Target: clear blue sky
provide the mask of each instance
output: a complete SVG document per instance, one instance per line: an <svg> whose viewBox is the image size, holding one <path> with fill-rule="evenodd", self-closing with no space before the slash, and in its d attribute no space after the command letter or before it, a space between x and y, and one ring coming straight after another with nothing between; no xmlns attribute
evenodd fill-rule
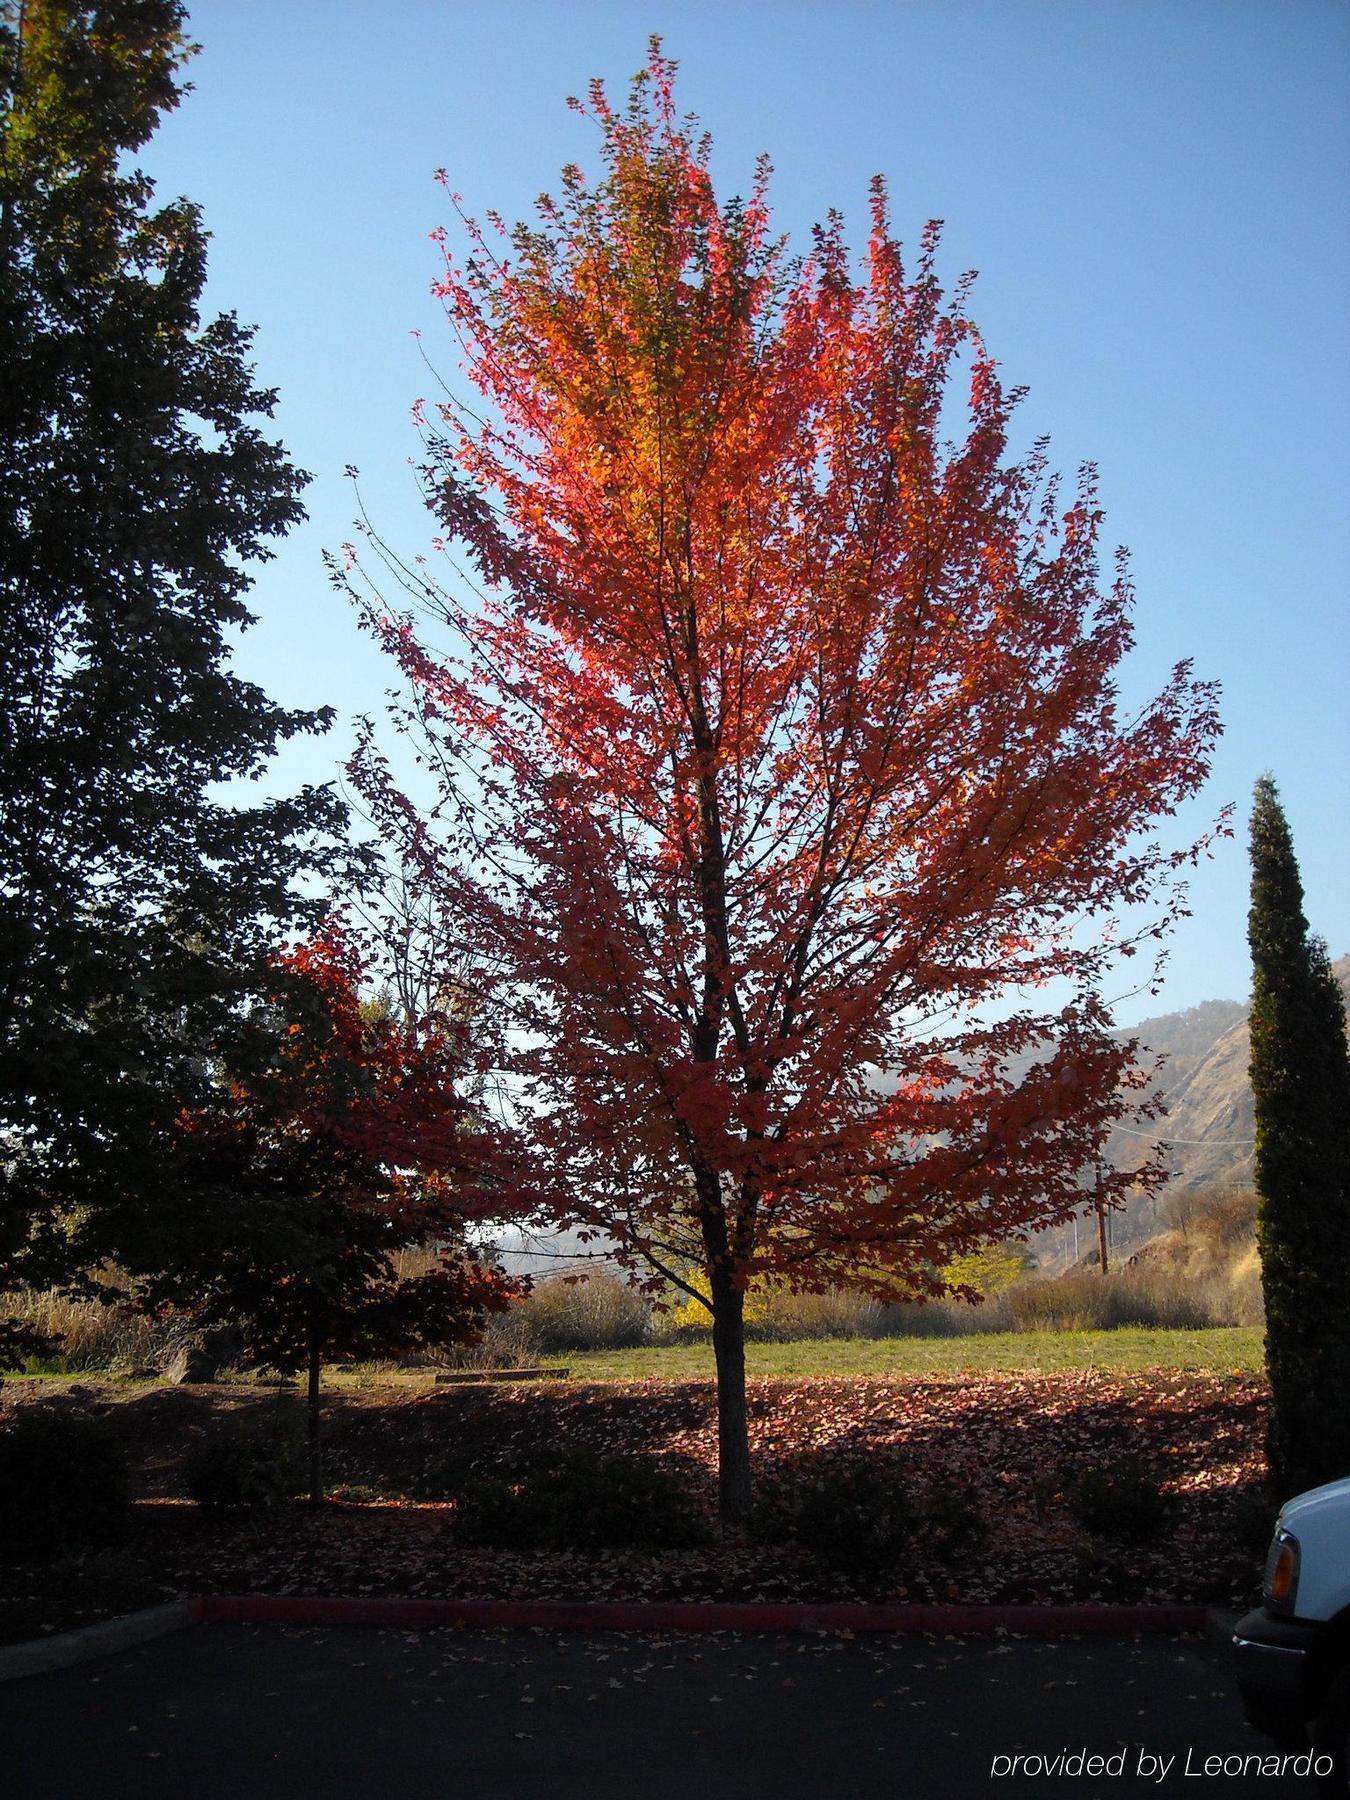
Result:
<svg viewBox="0 0 1350 1800"><path fill-rule="evenodd" d="M1193 918L1176 936L1163 1000L1126 1002L1119 1018L1247 993L1245 822L1253 778L1268 767L1280 783L1301 860L1311 919L1337 956L1350 948L1350 731L1347 727L1350 444L1350 6L1338 0L802 0L190 0L194 89L140 158L165 197L182 192L201 204L213 237L208 303L256 323L259 376L281 390L277 427L297 463L314 473L309 518L259 575L238 667L286 703L336 705L335 732L285 759L284 779L327 779L350 745L352 714L377 709L390 672L326 582L320 552L351 536L352 505L342 468L357 464L371 512L402 552L420 551L433 530L415 495L410 404L432 387L411 332L452 376L450 335L428 290L439 263L429 232L452 219L432 172L442 165L472 210L522 216L567 160L594 167L594 131L563 106L597 74L620 94L655 30L681 65L679 100L712 131L720 192L744 191L760 150L774 161L776 222L804 246L811 223L837 205L862 237L868 177L887 175L898 233L912 243L926 218L945 218L943 274L979 269L973 313L1008 382L1030 386L1021 421L1028 437L1048 431L1059 467L1097 460L1109 542L1130 546L1139 599L1131 693L1157 686L1181 656L1223 683L1226 734L1205 799L1183 823L1193 836L1225 801L1238 803L1237 834L1192 881Z"/></svg>

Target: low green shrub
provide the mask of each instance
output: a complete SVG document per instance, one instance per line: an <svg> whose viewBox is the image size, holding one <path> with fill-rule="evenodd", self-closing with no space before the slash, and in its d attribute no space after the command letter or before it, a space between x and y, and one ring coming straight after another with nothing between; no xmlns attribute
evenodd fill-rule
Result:
<svg viewBox="0 0 1350 1800"><path fill-rule="evenodd" d="M931 1483L922 1493L920 1535L924 1546L939 1562L956 1563L984 1555L988 1547L989 1537L988 1525L974 1489L968 1486L951 1487Z"/></svg>
<svg viewBox="0 0 1350 1800"><path fill-rule="evenodd" d="M870 1579L892 1570L911 1554L920 1518L917 1499L894 1460L872 1458L836 1466L820 1472L803 1486L797 1506L794 1534L798 1542L819 1559L853 1578Z"/></svg>
<svg viewBox="0 0 1350 1800"><path fill-rule="evenodd" d="M184 1480L190 1497L208 1514L218 1515L253 1511L274 1506L292 1497L305 1483L303 1428L300 1420L290 1407L270 1411L262 1418L218 1420L206 1429L184 1458Z"/></svg>
<svg viewBox="0 0 1350 1800"><path fill-rule="evenodd" d="M543 1510L530 1483L513 1484L501 1476L472 1476L462 1483L456 1496L452 1527L457 1541L466 1547L511 1550L532 1550L542 1548Z"/></svg>
<svg viewBox="0 0 1350 1800"><path fill-rule="evenodd" d="M905 1465L895 1456L875 1455L831 1463L808 1473L790 1472L761 1485L750 1522L751 1536L772 1546L796 1543L827 1565L864 1584L921 1563L955 1564L982 1552L987 1542L987 1529L973 1489L914 1484Z"/></svg>
<svg viewBox="0 0 1350 1800"><path fill-rule="evenodd" d="M51 1555L70 1549L104 1546L121 1541L131 1518L130 1479L125 1451L110 1424L65 1402L38 1404L18 1409L0 1424L0 1553L18 1557Z"/></svg>
<svg viewBox="0 0 1350 1800"><path fill-rule="evenodd" d="M444 1501L455 1499L478 1479L475 1457L469 1450L453 1449L436 1449L418 1465L398 1472L408 1493L419 1500Z"/></svg>
<svg viewBox="0 0 1350 1800"><path fill-rule="evenodd" d="M573 1449L515 1482L502 1477L471 1477L461 1485L456 1501L454 1528L458 1541L471 1546L517 1550L578 1550L633 1549L649 1551L697 1547L711 1541L711 1526L685 1487L672 1473L641 1456L605 1456Z"/></svg>
<svg viewBox="0 0 1350 1800"><path fill-rule="evenodd" d="M800 1481L788 1475L761 1477L755 1484L753 1505L747 1524L748 1535L757 1543L774 1547L786 1546L796 1541L802 1489Z"/></svg>
<svg viewBox="0 0 1350 1800"><path fill-rule="evenodd" d="M1119 1539L1132 1544L1144 1544L1158 1538L1172 1511L1155 1473L1136 1457L1124 1457L1109 1464L1080 1467L1067 1472L1059 1486L1064 1504L1075 1519L1093 1535Z"/></svg>

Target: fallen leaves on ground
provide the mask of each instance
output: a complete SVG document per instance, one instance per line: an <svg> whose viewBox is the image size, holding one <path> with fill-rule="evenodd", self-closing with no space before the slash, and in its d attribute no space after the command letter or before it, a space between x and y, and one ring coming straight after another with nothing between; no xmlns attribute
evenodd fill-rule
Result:
<svg viewBox="0 0 1350 1800"><path fill-rule="evenodd" d="M711 1512L716 1502L716 1426L712 1383L646 1381L565 1388L538 1386L348 1392L330 1402L325 1422L329 1479L335 1492L385 1496L312 1508L298 1504L236 1522L209 1522L181 1495L178 1460L213 1413L275 1406L277 1398L238 1387L132 1393L112 1383L85 1384L73 1403L115 1408L140 1478L133 1538L121 1548L43 1564L0 1564L0 1636L14 1640L186 1592L432 1596L508 1600L958 1600L966 1602L1179 1601L1246 1606L1258 1581L1260 1553L1246 1524L1261 1479L1268 1394L1263 1380L1239 1373L1078 1370L933 1377L823 1378L750 1384L751 1446L761 1475L871 1448L900 1458L920 1483L970 1488L990 1526L988 1551L977 1563L949 1571L913 1559L864 1592L792 1548L769 1549L732 1536L708 1551L590 1556L467 1550L454 1542L451 1495L424 1498L439 1466L469 1463L477 1475L507 1469L542 1441L583 1444L597 1451L649 1454L679 1472ZM1111 1459L1125 1449L1153 1464L1175 1502L1173 1523L1156 1545L1131 1546L1089 1536L1044 1493L1046 1471ZM36 1384L9 1383L5 1403L21 1403Z"/></svg>

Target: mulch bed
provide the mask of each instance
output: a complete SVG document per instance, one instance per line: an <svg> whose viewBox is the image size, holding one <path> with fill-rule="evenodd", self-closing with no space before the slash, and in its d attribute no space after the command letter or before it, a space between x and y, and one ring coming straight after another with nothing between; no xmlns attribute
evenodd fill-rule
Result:
<svg viewBox="0 0 1350 1800"><path fill-rule="evenodd" d="M438 1470L470 1462L478 1473L512 1468L532 1446L551 1441L651 1455L680 1474L711 1512L715 1501L715 1413L711 1383L650 1381L583 1386L356 1390L333 1397L326 1416L327 1468L335 1499L317 1510L298 1503L240 1522L210 1522L182 1495L180 1458L214 1414L277 1405L278 1397L239 1386L137 1390L119 1382L84 1383L57 1403L112 1408L137 1472L138 1498L131 1535L118 1549L29 1564L0 1561L0 1641L18 1641L192 1592L437 1596L468 1599L723 1600L959 1600L967 1602L1178 1601L1246 1608L1259 1585L1267 1387L1250 1374L1156 1371L792 1380L750 1385L752 1451L764 1475L871 1448L900 1454L919 1482L971 1489L991 1529L985 1556L951 1571L916 1560L863 1592L798 1550L724 1541L708 1551L592 1556L467 1550L454 1542L452 1500L434 1496ZM1157 1466L1174 1501L1174 1521L1158 1544L1142 1547L1091 1537L1036 1487L1047 1470L1109 1460L1126 1447ZM57 1385L10 1380L0 1392L0 1405L25 1404Z"/></svg>

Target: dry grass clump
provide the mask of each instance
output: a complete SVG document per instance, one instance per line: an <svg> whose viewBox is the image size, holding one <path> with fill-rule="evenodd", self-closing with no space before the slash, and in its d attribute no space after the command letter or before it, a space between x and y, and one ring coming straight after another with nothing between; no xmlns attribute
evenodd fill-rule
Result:
<svg viewBox="0 0 1350 1800"><path fill-rule="evenodd" d="M1166 1216L1172 1228L1102 1275L1098 1268L1079 1268L1057 1277L1014 1281L977 1305L951 1300L886 1308L883 1335L947 1337L999 1332L1108 1330L1117 1328L1186 1329L1259 1326L1263 1321L1260 1264L1254 1240L1255 1195L1245 1190L1219 1190L1211 1193L1183 1190L1168 1198Z"/></svg>
<svg viewBox="0 0 1350 1800"><path fill-rule="evenodd" d="M541 1358L571 1351L633 1349L651 1342L653 1334L652 1310L647 1300L623 1279L605 1270L593 1271L573 1280L558 1274L538 1284L525 1299L504 1313L488 1318L482 1343L447 1352L444 1360L458 1367L522 1367Z"/></svg>
<svg viewBox="0 0 1350 1800"><path fill-rule="evenodd" d="M837 1338L875 1338L882 1335L888 1309L883 1303L867 1295L833 1287L822 1293L771 1292L757 1298L757 1305L747 1313L747 1337L755 1341L782 1342Z"/></svg>
<svg viewBox="0 0 1350 1800"><path fill-rule="evenodd" d="M645 1345L703 1341L711 1336L710 1316L693 1300L661 1310L619 1276L607 1271L593 1271L575 1280L557 1275L537 1285L525 1301L489 1321L483 1344L456 1354L458 1364L470 1366L520 1366L543 1356L575 1351L637 1348ZM751 1341L784 1342L882 1336L890 1309L866 1295L832 1288L821 1294L794 1294L779 1290L753 1294L746 1310L746 1335Z"/></svg>
<svg viewBox="0 0 1350 1800"><path fill-rule="evenodd" d="M61 1342L60 1354L48 1360L52 1367L82 1372L164 1366L185 1349L195 1334L191 1322L180 1313L158 1320L133 1313L116 1299L116 1277L106 1277L109 1300L74 1299L57 1291L18 1290L0 1299L0 1317L28 1325Z"/></svg>
<svg viewBox="0 0 1350 1800"><path fill-rule="evenodd" d="M537 1285L523 1304L513 1310L517 1327L523 1328L531 1343L541 1352L633 1348L649 1341L652 1334L652 1314L647 1299L620 1277L604 1271L593 1271L576 1280L557 1275Z"/></svg>
<svg viewBox="0 0 1350 1800"><path fill-rule="evenodd" d="M1071 1273L1046 1282L1030 1283L1008 1291L1007 1302L1015 1330L1102 1330L1128 1326L1173 1329L1195 1329L1234 1321L1214 1317L1209 1297L1191 1283L1167 1271L1127 1269L1119 1273Z"/></svg>

